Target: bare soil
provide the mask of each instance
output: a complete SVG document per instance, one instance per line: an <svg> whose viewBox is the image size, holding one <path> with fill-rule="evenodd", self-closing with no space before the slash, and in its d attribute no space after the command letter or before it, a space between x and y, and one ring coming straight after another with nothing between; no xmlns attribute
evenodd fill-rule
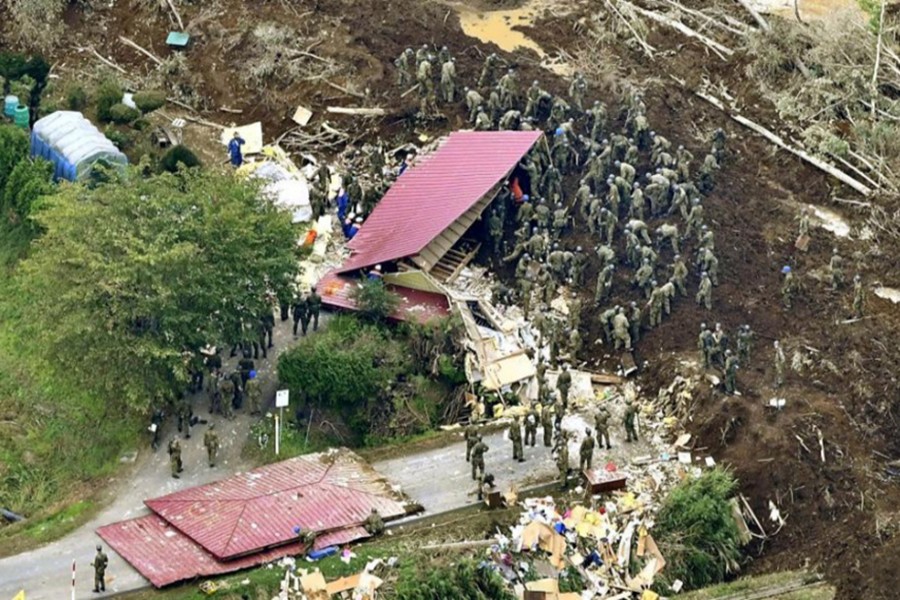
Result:
<svg viewBox="0 0 900 600"><path fill-rule="evenodd" d="M672 31L655 31L648 40L661 51L654 62L622 45L606 48L621 67L621 76L643 88L651 126L676 145L683 144L695 155L695 170L707 150L708 133L720 126L728 132L728 156L704 205L716 239L721 285L714 290L714 310L708 313L689 298L677 300L673 315L640 341L635 356L647 365L637 377L649 395L671 382L684 358L695 360L699 324L720 322L731 332L748 323L757 334L752 360L738 375L739 396L729 398L716 390L703 391L689 427L698 443L733 469L764 527L776 529L767 517L771 500L788 520L781 532L753 548L747 571L757 573L807 566L821 570L838 588L838 598L894 599L900 582L900 538L895 537L900 491L883 474L884 458L900 455L900 437L896 436L898 351L896 342L900 321L897 308L869 293L867 319L848 325L834 324L850 316L851 291L832 294L829 285L810 276L815 269L825 273L832 247L840 248L848 280L857 272L869 283L897 278L890 247L873 256L863 243L839 239L816 227L807 254L795 251L796 211L791 202L830 205L858 227L861 216L832 203L832 196L854 197L826 176L743 129L672 80L670 74L697 86L703 76L725 84L751 118L774 128L777 115L745 73L746 56L724 62ZM327 104L386 107L393 114L377 122L335 116L331 121L387 142L407 142L413 132L436 135L467 126L462 107L444 108L447 119L420 124L411 118L417 103L414 93L400 100L391 61L406 47L447 45L457 58L460 80L474 82L485 54L499 49L464 36L453 8L440 3L332 0L249 2L225 0L214 13L201 2L179 7L194 40L187 54L198 92L210 108L202 118L221 122L262 120L267 139L294 126L289 118L298 103L322 112ZM241 47L228 44L254 24L267 20L308 32L328 30L328 38L310 51L350 66L332 82L365 93L367 99L354 98L320 81L276 89L248 89L238 74L242 66ZM68 46L54 57L57 67L73 74L96 65L94 58L71 49L89 43L132 73L147 72L150 60L116 41L122 34L165 58L165 33L172 28L168 14L146 3L118 1L109 9L70 9ZM777 396L787 398L787 408L777 413L763 405L773 395L772 343L781 339L789 359L796 349L812 357L813 365L800 373L791 372ZM526 32L546 49L575 48L584 40L573 27L574 18L559 19L550 13ZM534 54L503 55L520 69L520 82L538 79L555 94L564 91L566 83L537 66ZM780 268L787 263L797 271L806 288L792 310L781 308ZM592 91L613 109L622 108L617 87L606 81ZM640 299L628 288L622 268L613 303ZM599 328L586 310L582 333L590 348ZM586 231L577 226L565 244L590 246ZM596 264L587 271L584 302L591 306ZM614 368L616 359L599 354L580 358ZM239 116L219 110L222 105L245 111ZM817 431L822 433L825 461L821 460ZM573 191L577 178L569 176L565 187ZM694 246L682 252L692 261ZM499 9L513 3L493 0ZM823 358L837 368L823 368Z"/></svg>

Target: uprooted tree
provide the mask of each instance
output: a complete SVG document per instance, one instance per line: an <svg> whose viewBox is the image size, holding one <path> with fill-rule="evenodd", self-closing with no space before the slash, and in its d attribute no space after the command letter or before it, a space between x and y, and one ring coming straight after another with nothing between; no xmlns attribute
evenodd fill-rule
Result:
<svg viewBox="0 0 900 600"><path fill-rule="evenodd" d="M666 578L670 581L680 578L688 589L698 588L724 580L726 576L739 570L741 554L739 534L729 501L737 487L737 481L727 470L716 468L679 485L667 496L659 513L653 535L658 536L660 547L667 560Z"/></svg>
<svg viewBox="0 0 900 600"><path fill-rule="evenodd" d="M295 237L290 216L263 198L255 186L224 176L192 170L141 178L135 170L96 187L66 186L43 200L41 209L33 216L45 233L34 243L31 256L23 262L17 283L28 300L22 326L45 352L47 359L67 370L104 397L120 397L129 408L146 410L152 400L168 398L187 380L188 356L207 343L221 344L249 316L263 313L270 282L284 280L284 274L296 270Z"/></svg>

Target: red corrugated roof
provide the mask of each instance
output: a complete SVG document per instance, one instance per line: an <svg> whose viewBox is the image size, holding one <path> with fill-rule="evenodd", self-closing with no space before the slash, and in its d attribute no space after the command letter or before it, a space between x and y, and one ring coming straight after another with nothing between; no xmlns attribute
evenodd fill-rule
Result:
<svg viewBox="0 0 900 600"><path fill-rule="evenodd" d="M389 484L355 454L345 449L331 453L301 456L210 484L180 491L160 498L146 501L148 507L217 558L226 560L289 542L294 538L293 528L298 525L323 533L361 524L375 507L385 520L405 515L404 506Z"/></svg>
<svg viewBox="0 0 900 600"><path fill-rule="evenodd" d="M446 296L442 294L386 284L387 289L400 297L400 303L390 318L400 321L418 322L423 324L436 317L445 317L450 315L450 309L449 302ZM316 286L324 304L333 307L356 310L356 304L351 297L352 290L358 285L359 281L353 278L341 276L332 271L323 277Z"/></svg>
<svg viewBox="0 0 900 600"><path fill-rule="evenodd" d="M354 252L339 271L344 272L415 255L468 210L515 167L540 136L542 132L500 131L481 132L462 131L452 133L437 150L420 163L409 168L391 187L347 246Z"/></svg>
<svg viewBox="0 0 900 600"><path fill-rule="evenodd" d="M300 554L302 550L299 544L290 544L255 554L228 561L220 561L156 514L104 526L97 533L119 554L156 587L161 587L181 581L229 573L277 560L285 556ZM340 545L368 537L368 533L361 527L354 526L324 534L316 540L315 547L319 549L334 545Z"/></svg>

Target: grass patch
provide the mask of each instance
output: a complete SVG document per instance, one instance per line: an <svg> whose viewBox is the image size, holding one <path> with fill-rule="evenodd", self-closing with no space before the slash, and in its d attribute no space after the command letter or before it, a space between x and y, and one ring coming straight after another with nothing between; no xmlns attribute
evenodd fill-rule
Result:
<svg viewBox="0 0 900 600"><path fill-rule="evenodd" d="M311 428L308 433L305 429L301 430L293 426L291 421L287 418L288 426L283 428L280 445L280 454L276 456L274 447L275 435L275 422L274 415L270 414L262 418L251 427L248 439L242 450L242 457L251 461L255 464L263 465L285 460L295 456L325 451L330 448L342 445L338 439L320 430Z"/></svg>
<svg viewBox="0 0 900 600"><path fill-rule="evenodd" d="M727 583L709 587L679 595L679 600L715 600L732 596L736 594L755 592L786 586L799 581L811 583L817 581L816 576L807 572L797 571L786 571L753 577L743 578ZM823 585L805 590L799 590L771 597L772 600L834 600L836 592L832 586Z"/></svg>
<svg viewBox="0 0 900 600"><path fill-rule="evenodd" d="M101 506L85 491L95 487L90 484L115 473L119 466L118 459L126 449L134 448L142 429L138 419L113 410L105 400L87 392L84 387L41 357L23 321L22 309L29 301L11 279L16 263L27 253L30 235L22 226L0 225L0 275L5 279L0 288L0 439L0 505L28 517L25 522L0 529L0 557L27 550L61 537L88 520Z"/></svg>

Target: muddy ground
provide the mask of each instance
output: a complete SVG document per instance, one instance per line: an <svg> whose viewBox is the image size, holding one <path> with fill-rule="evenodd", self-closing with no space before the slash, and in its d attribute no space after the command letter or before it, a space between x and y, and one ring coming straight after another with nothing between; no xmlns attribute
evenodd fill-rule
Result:
<svg viewBox="0 0 900 600"><path fill-rule="evenodd" d="M721 285L714 290L714 311L699 309L690 298L677 300L673 315L641 340L635 355L645 366L637 378L649 395L672 380L684 359L695 360L698 324L720 322L731 332L746 322L757 334L752 361L738 374L739 397L708 389L698 397L690 428L698 444L734 470L749 501L768 531L776 529L766 517L772 500L787 519L780 533L753 547L750 573L811 565L839 587L838 598L894 599L900 578L897 529L900 491L884 474L884 461L900 454L900 440L895 432L898 353L896 341L900 322L896 306L869 293L867 319L849 324L835 324L850 317L851 292L831 293L826 268L833 246L841 249L848 279L859 272L867 283L898 284L891 246L873 254L868 243L838 238L816 226L808 253L794 250L799 202L828 206L842 212L855 229L863 217L831 199L855 197L819 171L771 147L689 92L704 76L726 85L752 118L773 127L778 121L745 72L743 55L724 62L674 32L656 30L648 40L661 51L653 62L622 43L603 47L619 72L593 85L592 94L606 101L614 115L622 106L619 91L633 85L643 89L651 126L677 145L683 144L694 153L696 169L707 149L707 135L718 126L729 134L728 153L714 191L706 197L707 217L715 233ZM340 117L329 120L345 129L384 137L389 144L409 141L412 133L435 135L466 126L462 108L444 109L447 119L422 123L410 118L417 103L414 93L400 100L392 62L402 49L426 44L447 45L457 58L460 80L473 82L485 54L499 49L464 35L452 5L418 0L400 5L383 0L362 3L342 0L183 3L179 9L195 41L186 54L195 88L209 110L197 114L213 122L262 120L267 140L294 126L289 117L298 103L321 113L326 105L383 106L392 112L380 122ZM67 15L70 39L52 60L63 77L96 72L97 60L72 48L91 44L130 73L147 73L153 63L116 40L122 34L163 57L170 54L163 41L171 26L168 12L145 3L117 1L109 8L89 10L75 3ZM367 97L360 99L319 81L254 89L241 81L243 45L233 43L256 23L279 22L313 39L326 32L311 52L341 62L345 69L330 81ZM573 25L588 9L577 4L577 15L562 17L553 9L525 32L547 50L579 48L585 38ZM781 339L790 360L796 350L811 359L811 367L791 373L778 395L788 401L780 413L763 405L773 395L772 342ZM553 93L564 91L567 83L539 66L534 53L502 54L520 69L520 82L538 79ZM797 271L806 289L791 311L781 308L779 268L787 263ZM628 289L623 268L613 302L622 303L638 297ZM587 310L583 324L588 349L598 330ZM614 368L615 360L593 352L580 358ZM596 264L588 269L585 304L591 305ZM578 226L566 243L587 245L586 232ZM510 1L486 0L478 8L510 7ZM242 115L218 110L223 106L244 111ZM686 81L688 90L671 79L670 74ZM693 260L695 247L683 252ZM734 17L744 18L733 4Z"/></svg>

